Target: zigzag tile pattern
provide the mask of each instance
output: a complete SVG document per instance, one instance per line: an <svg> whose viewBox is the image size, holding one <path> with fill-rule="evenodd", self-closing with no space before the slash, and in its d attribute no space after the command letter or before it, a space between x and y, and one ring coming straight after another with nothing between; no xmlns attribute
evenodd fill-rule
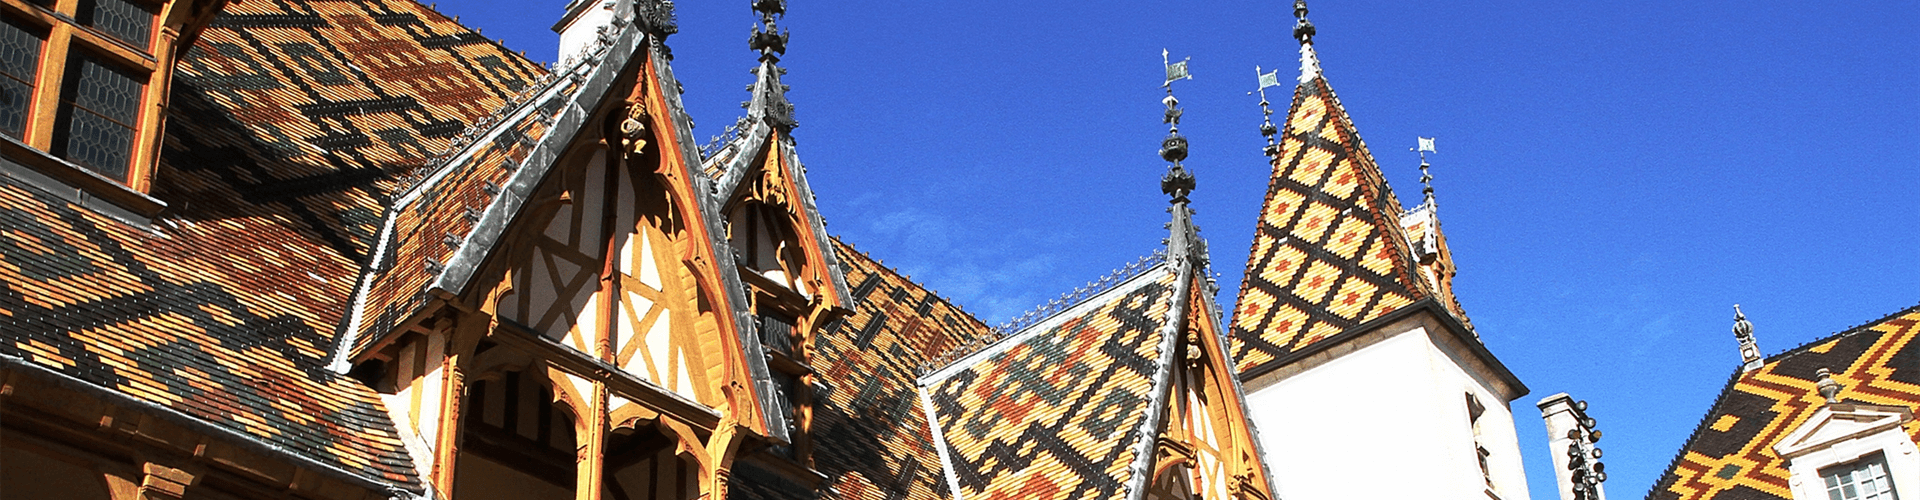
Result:
<svg viewBox="0 0 1920 500"><path fill-rule="evenodd" d="M1738 371L1665 473L1648 494L1648 500L1769 499L1792 500L1786 463L1771 448L1813 416L1826 402L1817 390L1816 370L1828 367L1835 381L1845 386L1838 396L1843 401L1863 404L1920 408L1920 320L1920 305L1898 313L1769 358L1761 369L1743 373ZM1908 423L1907 432L1920 442L1920 423Z"/></svg>
<svg viewBox="0 0 1920 500"><path fill-rule="evenodd" d="M1069 309L1065 314L1077 314L1041 324L1002 340L1013 344L995 346L960 362L960 369L927 382L930 395L959 490L954 499L1112 499L1123 494L1141 437L1139 427L1150 411L1162 343L1159 331L1173 302L1175 273L1163 266L1085 302L1093 307Z"/></svg>
<svg viewBox="0 0 1920 500"><path fill-rule="evenodd" d="M917 391L921 367L941 353L994 335L992 328L932 292L836 238L834 247L853 287L854 313L828 328L826 335L816 342L813 363L829 391L815 394L812 431L815 468L830 478L830 490L810 491L772 481L753 481L754 475L734 475L730 492L733 496L750 499L809 499L824 496L824 491L839 492L836 498L870 500L925 500L949 498L942 468Z"/></svg>
<svg viewBox="0 0 1920 500"><path fill-rule="evenodd" d="M1407 240L1398 217L1402 209L1338 100L1322 77L1298 86L1283 130L1281 150L1277 158L1230 328L1237 369L1246 372L1429 295L1417 275L1411 272Z"/></svg>
<svg viewBox="0 0 1920 500"><path fill-rule="evenodd" d="M168 130L152 194L172 206L150 229L129 225L8 179L0 184L0 352L238 431L315 460L389 483L418 488L416 473L375 393L361 384L324 370L355 277L360 273L390 190L472 121L503 104L517 86L537 78L540 68L409 0L232 2L181 61L172 91Z"/></svg>

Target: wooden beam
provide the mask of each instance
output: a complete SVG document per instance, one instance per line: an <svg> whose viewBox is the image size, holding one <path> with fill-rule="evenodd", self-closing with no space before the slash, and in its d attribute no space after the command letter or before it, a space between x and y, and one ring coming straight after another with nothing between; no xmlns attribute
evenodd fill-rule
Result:
<svg viewBox="0 0 1920 500"><path fill-rule="evenodd" d="M536 356L564 370L605 381L611 395L625 398L652 410L696 425L707 431L712 431L720 424L721 416L718 411L685 399L664 388L641 379L613 365L547 339L523 326L502 320L488 338Z"/></svg>

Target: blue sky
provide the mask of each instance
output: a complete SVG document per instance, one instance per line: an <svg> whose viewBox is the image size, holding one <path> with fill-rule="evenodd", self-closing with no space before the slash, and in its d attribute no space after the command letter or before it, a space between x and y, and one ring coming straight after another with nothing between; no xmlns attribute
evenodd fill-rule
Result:
<svg viewBox="0 0 1920 500"><path fill-rule="evenodd" d="M1513 404L1534 499L1555 499L1545 433L1532 403L1559 391L1587 400L1602 429L1613 498L1642 498L1738 365L1731 305L1743 304L1765 353L1773 354L1920 303L1920 159L1920 4L1908 1L1812 2L1444 2L1316 0L1311 5L1324 70L1402 200L1418 200L1415 136L1439 137L1433 161L1442 220L1458 266L1457 293L1486 343L1534 391ZM885 2L800 0L782 24L794 33L784 65L801 126L794 133L830 230L994 323L1092 280L1160 246L1165 200L1159 189L1160 50L1191 58L1194 80L1178 84L1199 187L1193 197L1230 308L1270 170L1262 155L1253 66L1297 71L1289 2ZM739 116L754 55L745 47L752 16L745 1L681 1L678 34L667 40L702 142ZM437 7L538 60L553 61L556 38L548 29L566 2L462 0Z"/></svg>

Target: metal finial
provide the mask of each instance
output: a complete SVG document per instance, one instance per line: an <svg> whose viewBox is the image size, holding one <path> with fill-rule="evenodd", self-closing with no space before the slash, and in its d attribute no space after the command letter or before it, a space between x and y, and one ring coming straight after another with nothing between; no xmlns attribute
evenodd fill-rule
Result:
<svg viewBox="0 0 1920 500"><path fill-rule="evenodd" d="M1167 95L1161 101L1166 107L1163 121L1169 125L1169 133L1163 141L1159 153L1162 158L1170 163L1168 172L1162 180L1163 192L1171 196L1176 204L1184 203L1187 196L1196 185L1195 178L1179 163L1188 157L1188 140L1178 132L1178 125L1183 112L1179 107L1179 100L1175 97L1171 86L1174 81L1193 78L1187 69L1190 58L1177 62L1170 61L1168 50L1163 49L1163 63L1166 68L1166 79L1163 85Z"/></svg>
<svg viewBox="0 0 1920 500"><path fill-rule="evenodd" d="M751 0L752 9L760 15L760 25L755 26L750 36L750 48L761 53L761 60L778 60L778 55L784 55L790 33L777 27L778 19L783 18L786 8L786 0Z"/></svg>
<svg viewBox="0 0 1920 500"><path fill-rule="evenodd" d="M1751 338L1753 330L1753 324L1744 316L1739 304L1735 304L1736 314L1735 323L1732 330L1736 337L1743 340Z"/></svg>
<svg viewBox="0 0 1920 500"><path fill-rule="evenodd" d="M1294 6L1294 14L1297 19L1297 23L1294 29L1294 37L1302 43L1307 44L1311 43L1311 39L1316 33L1314 25L1307 19L1308 9L1305 0L1296 0Z"/></svg>
<svg viewBox="0 0 1920 500"><path fill-rule="evenodd" d="M1279 153L1279 148L1275 137L1279 130L1271 121L1272 111L1269 100L1265 92L1265 88L1279 86L1278 69L1271 72L1263 72L1261 67L1257 65L1256 70L1258 85L1256 90L1259 94L1261 99L1259 103L1262 109L1263 121L1260 129L1267 142L1264 152L1270 157L1277 157Z"/></svg>
<svg viewBox="0 0 1920 500"><path fill-rule="evenodd" d="M1818 369L1816 373L1817 381L1817 389L1819 394L1823 396L1828 404L1837 404L1841 402L1837 397L1839 393L1845 386L1833 380L1830 370L1824 367Z"/></svg>
<svg viewBox="0 0 1920 500"><path fill-rule="evenodd" d="M1424 199L1423 203L1430 208L1435 208L1434 191L1431 182L1433 178L1429 171L1430 165L1426 157L1427 153L1437 153L1435 146L1435 138L1417 137L1417 146L1411 149L1419 153L1421 162L1419 166L1423 188Z"/></svg>

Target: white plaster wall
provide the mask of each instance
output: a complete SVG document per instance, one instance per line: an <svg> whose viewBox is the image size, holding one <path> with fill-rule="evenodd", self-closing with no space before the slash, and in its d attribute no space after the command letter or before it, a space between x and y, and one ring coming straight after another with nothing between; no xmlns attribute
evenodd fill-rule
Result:
<svg viewBox="0 0 1920 500"><path fill-rule="evenodd" d="M1509 403L1476 377L1470 376L1416 324L1401 323L1404 331L1247 394L1250 416L1257 424L1279 499L1296 500L1415 498L1486 500L1488 487L1479 467L1464 395L1471 390L1485 406L1480 444L1489 449L1494 492L1502 500L1528 499Z"/></svg>

